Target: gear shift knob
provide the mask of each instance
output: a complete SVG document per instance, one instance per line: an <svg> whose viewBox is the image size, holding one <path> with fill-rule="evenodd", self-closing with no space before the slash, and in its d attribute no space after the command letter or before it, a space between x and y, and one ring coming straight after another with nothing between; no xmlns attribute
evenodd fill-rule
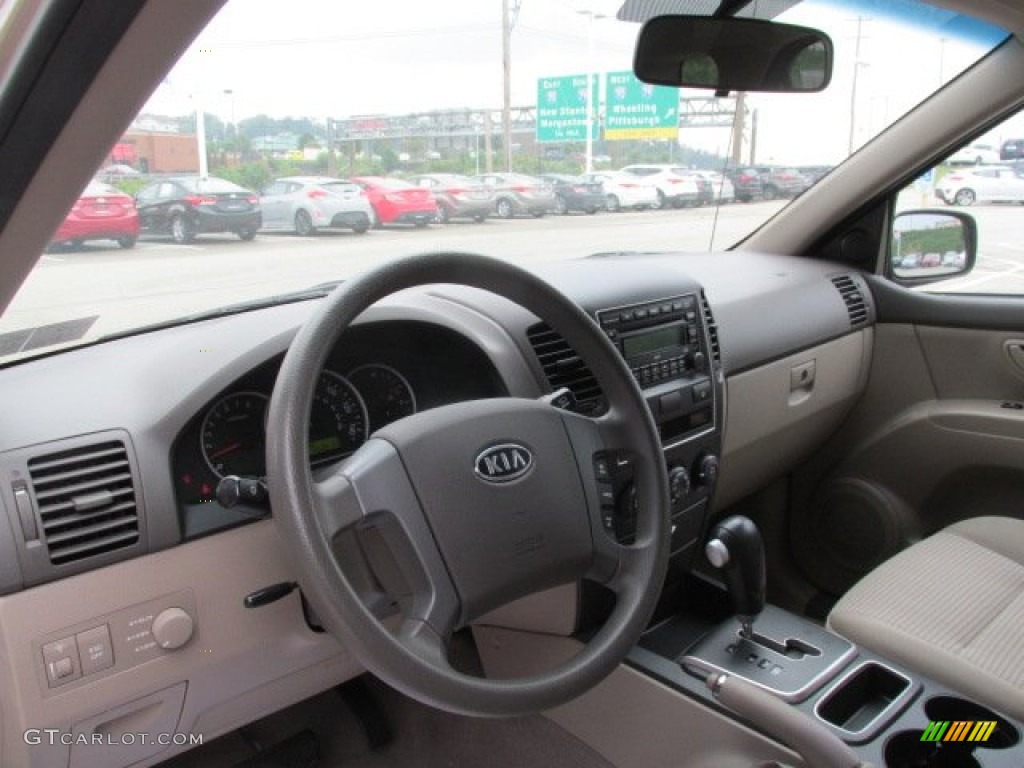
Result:
<svg viewBox="0 0 1024 768"><path fill-rule="evenodd" d="M756 525L748 517L736 515L721 521L712 530L705 552L712 565L723 570L726 584L745 637L752 638L752 624L755 617L763 610L765 602L766 580L763 543Z"/></svg>

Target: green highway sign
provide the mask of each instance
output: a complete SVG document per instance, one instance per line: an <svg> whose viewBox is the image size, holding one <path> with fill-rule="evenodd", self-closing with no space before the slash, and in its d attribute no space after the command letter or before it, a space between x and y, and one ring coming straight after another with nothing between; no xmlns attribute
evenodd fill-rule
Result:
<svg viewBox="0 0 1024 768"><path fill-rule="evenodd" d="M679 109L679 91L674 88L650 85L639 81L631 71L608 73L606 80L605 130L604 135L608 140L665 138L674 139L678 138Z"/></svg>
<svg viewBox="0 0 1024 768"><path fill-rule="evenodd" d="M537 79L537 102L536 141L541 142L585 141L587 124L587 96L586 89L587 74ZM598 122L596 118L598 107L598 79L596 75L591 75L591 85L592 113L595 117L591 125L591 136L595 139L599 137Z"/></svg>

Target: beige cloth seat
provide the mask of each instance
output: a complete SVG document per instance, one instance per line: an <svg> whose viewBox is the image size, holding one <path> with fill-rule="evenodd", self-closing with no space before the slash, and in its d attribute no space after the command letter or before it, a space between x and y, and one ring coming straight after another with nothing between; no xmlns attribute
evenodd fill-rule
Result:
<svg viewBox="0 0 1024 768"><path fill-rule="evenodd" d="M957 523L904 550L868 574L842 598L829 615L828 626L852 641L1008 715L1024 720L1024 521L1001 517L980 517Z"/></svg>

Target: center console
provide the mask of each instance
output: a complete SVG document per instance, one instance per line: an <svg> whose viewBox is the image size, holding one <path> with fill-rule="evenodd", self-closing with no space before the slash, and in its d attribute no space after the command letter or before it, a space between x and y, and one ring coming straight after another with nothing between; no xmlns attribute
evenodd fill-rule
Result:
<svg viewBox="0 0 1024 768"><path fill-rule="evenodd" d="M725 591L708 581L695 579L687 607L650 629L628 660L632 665L676 690L688 694L801 752L808 764L819 766L869 764L891 768L968 768L1024 765L1021 725L926 678L856 646L819 625L763 602L763 554L757 528L746 518L732 517L716 524L706 548L709 562L723 570L730 601L725 601Z"/></svg>
<svg viewBox="0 0 1024 768"><path fill-rule="evenodd" d="M635 303L598 309L594 314L601 328L621 353L642 390L663 442L672 511L671 548L674 562L686 568L691 561L705 527L709 503L717 480L723 412L723 390L716 329L707 301L699 289ZM613 457L610 468L614 502L605 518L606 529L626 542L635 528L636 503L628 457Z"/></svg>

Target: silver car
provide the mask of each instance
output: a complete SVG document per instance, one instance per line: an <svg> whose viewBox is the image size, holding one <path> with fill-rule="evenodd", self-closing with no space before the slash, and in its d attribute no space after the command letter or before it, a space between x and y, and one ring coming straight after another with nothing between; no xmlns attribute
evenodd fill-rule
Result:
<svg viewBox="0 0 1024 768"><path fill-rule="evenodd" d="M278 179L267 186L260 195L260 202L263 213L263 229L293 231L302 236L313 235L319 228L346 228L358 233L365 233L370 227L373 215L369 200L359 186L343 179L315 176L296 176Z"/></svg>
<svg viewBox="0 0 1024 768"><path fill-rule="evenodd" d="M557 197L551 184L535 177L517 173L487 173L474 177L487 187L494 190L495 204L494 210L497 216L504 219L511 218L519 214L528 214L538 218L557 209Z"/></svg>

